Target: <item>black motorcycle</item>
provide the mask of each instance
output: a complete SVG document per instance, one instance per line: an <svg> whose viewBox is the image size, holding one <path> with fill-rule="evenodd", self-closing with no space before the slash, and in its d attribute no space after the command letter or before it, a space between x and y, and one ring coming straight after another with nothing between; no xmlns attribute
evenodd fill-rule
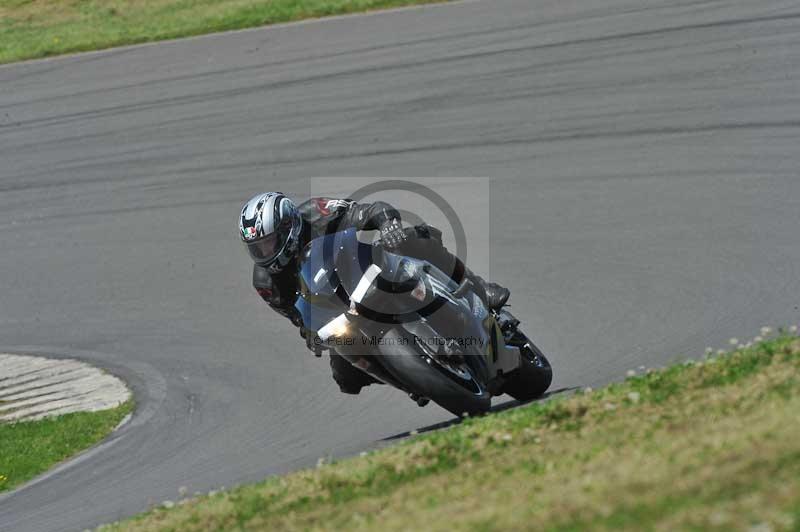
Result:
<svg viewBox="0 0 800 532"><path fill-rule="evenodd" d="M519 321L505 309L499 312L489 311L468 279L459 285L446 274L427 262L385 251L378 243L359 242L356 231L352 229L314 239L301 252L300 293L296 304L307 330L314 331L318 355L324 349L332 349L354 366L377 380L406 392L423 407L430 399L457 416L485 413L490 409L492 396L506 393L518 400L525 401L540 397L552 383L552 369L546 357L519 329Z"/></svg>

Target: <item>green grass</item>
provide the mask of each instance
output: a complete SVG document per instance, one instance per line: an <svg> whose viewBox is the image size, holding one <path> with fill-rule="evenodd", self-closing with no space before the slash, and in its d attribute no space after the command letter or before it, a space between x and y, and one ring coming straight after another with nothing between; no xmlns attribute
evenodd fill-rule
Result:
<svg viewBox="0 0 800 532"><path fill-rule="evenodd" d="M41 420L10 423L0 423L0 492L14 488L68 458L100 441L111 432L126 415L132 411L133 405L130 401L116 408L97 412L79 412Z"/></svg>
<svg viewBox="0 0 800 532"><path fill-rule="evenodd" d="M452 428L413 438L392 448L209 496L187 499L171 509L156 508L136 518L109 526L111 530L133 531L254 530L554 530L746 530L759 524L773 530L800 530L800 338L782 336L730 354L634 377L602 389L468 420Z"/></svg>
<svg viewBox="0 0 800 532"><path fill-rule="evenodd" d="M43 57L66 53L101 49L115 46L182 37L291 21L408 5L427 3L437 0L0 0L0 63Z"/></svg>

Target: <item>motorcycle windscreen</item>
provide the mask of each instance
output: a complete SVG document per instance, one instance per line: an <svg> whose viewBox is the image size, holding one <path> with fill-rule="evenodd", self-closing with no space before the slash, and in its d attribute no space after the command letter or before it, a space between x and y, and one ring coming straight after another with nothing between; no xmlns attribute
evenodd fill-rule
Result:
<svg viewBox="0 0 800 532"><path fill-rule="evenodd" d="M319 297L328 297L334 294L341 284L347 294L352 294L364 274L373 262L372 251L372 246L359 242L354 229L344 231L316 238L306 245L301 255L301 265L299 275L301 294L310 298Z"/></svg>
<svg viewBox="0 0 800 532"><path fill-rule="evenodd" d="M344 231L316 238L307 245L301 254L301 263L298 277L300 289L300 296L295 305L303 318L306 327L317 331L331 319L349 309L349 296L358 284L364 272L371 265L371 246L359 242L354 228Z"/></svg>

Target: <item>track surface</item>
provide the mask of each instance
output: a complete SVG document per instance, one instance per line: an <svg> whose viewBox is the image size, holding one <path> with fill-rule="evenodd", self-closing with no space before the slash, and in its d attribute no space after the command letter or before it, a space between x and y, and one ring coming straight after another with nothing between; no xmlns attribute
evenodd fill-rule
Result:
<svg viewBox="0 0 800 532"><path fill-rule="evenodd" d="M322 455L352 453L397 433L450 418L441 408L420 409L391 389L371 389L355 399L337 394L325 363L308 355L289 323L274 318L249 287L250 268L233 227L240 202L255 191L277 188L301 196L308 193L308 175L489 176L493 178L490 257L493 277L513 287L513 306L556 365L556 387L596 385L621 377L628 368L661 364L770 324L789 324L800 319L800 178L800 10L795 0L721 1L605 0L601 2L493 0L394 12L207 37L0 68L0 351L54 352L93 360L129 379L140 397L140 413L110 444L0 502L0 530L76 530L130 515L158 501L177 498L179 487L202 491L312 464Z"/></svg>

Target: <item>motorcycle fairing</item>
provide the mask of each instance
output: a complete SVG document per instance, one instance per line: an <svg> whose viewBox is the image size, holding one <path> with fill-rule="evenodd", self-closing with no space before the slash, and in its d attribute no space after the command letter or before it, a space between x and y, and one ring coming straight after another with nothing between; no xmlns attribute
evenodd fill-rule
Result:
<svg viewBox="0 0 800 532"><path fill-rule="evenodd" d="M354 228L314 239L302 250L299 276L300 294L295 305L303 319L304 326L314 331L329 330L338 326L334 321L344 319L353 320L356 306L363 311L372 308L390 308L405 318L396 324L418 336L422 333L454 338L466 334L476 335L482 357L468 356L476 370L486 378L500 370L508 373L519 364L518 350L508 351L493 317L478 296L472 291L459 298L453 295L459 285L428 262L384 251L371 245L359 242ZM406 315L396 306L418 282L422 282L441 306L428 317L410 313ZM417 321L424 323L424 327L411 325ZM387 293L397 290L397 296ZM470 354L477 354L476 350L471 350Z"/></svg>

